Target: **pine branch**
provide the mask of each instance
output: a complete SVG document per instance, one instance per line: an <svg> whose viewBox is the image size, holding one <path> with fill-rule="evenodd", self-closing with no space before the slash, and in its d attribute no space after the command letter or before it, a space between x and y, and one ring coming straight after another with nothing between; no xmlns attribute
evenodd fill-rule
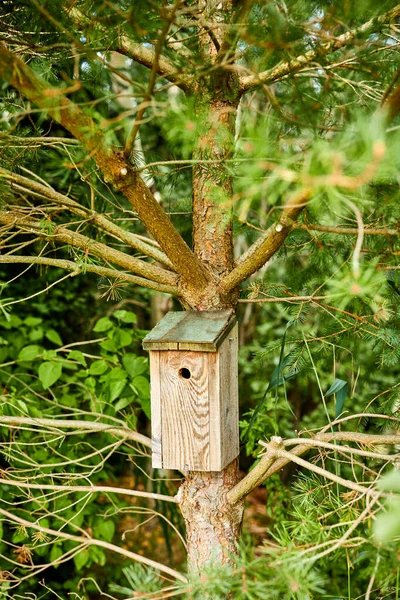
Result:
<svg viewBox="0 0 400 600"><path fill-rule="evenodd" d="M157 42L154 50L153 61L150 74L147 91L144 95L142 105L137 114L134 123L126 141L125 148L125 155L129 157L134 147L135 140L141 124L148 102L150 101L153 95L157 72L162 49L169 31L174 21L176 13L182 2L182 0L175 0L174 4L170 10L163 27L158 36Z"/></svg>
<svg viewBox="0 0 400 600"><path fill-rule="evenodd" d="M297 57L291 61L284 61L273 68L254 75L247 76L240 78L240 88L242 94L260 85L272 83L279 80L288 75L296 73L308 66L316 59L320 60L326 55L352 43L357 36L364 35L378 26L382 26L390 23L400 16L400 3L393 8L381 16L373 18L362 25L339 36L326 43L320 45L316 48L307 52L303 55Z"/></svg>
<svg viewBox="0 0 400 600"><path fill-rule="evenodd" d="M93 255L107 262L111 262L127 270L162 284L175 285L177 281L176 275L152 264L145 262L88 237L64 227L51 224L51 231L45 231L42 223L38 220L29 217L15 211L0 212L0 223L7 225L11 225L24 232L29 233L34 233L41 238L46 239L63 242L82 250L88 255Z"/></svg>
<svg viewBox="0 0 400 600"><path fill-rule="evenodd" d="M0 44L0 75L28 99L36 104L64 127L77 139L82 142L103 173L106 181L113 184L128 200L135 209L144 225L154 237L173 264L177 272L196 289L202 289L210 282L210 277L201 262L197 259L174 227L166 214L136 171L134 167L119 150L109 147L101 132L92 119L66 97L62 88L53 88L37 76L30 67L8 50L4 45Z"/></svg>
<svg viewBox="0 0 400 600"><path fill-rule="evenodd" d="M97 274L102 277L112 278L121 281L140 286L160 292L175 295L179 295L179 291L177 287L168 285L159 284L148 279L134 276L119 270L90 264L80 265L75 262L62 259L58 259L39 256L22 256L13 254L11 255L0 255L0 264L32 264L51 266L75 273L77 275L85 272Z"/></svg>
<svg viewBox="0 0 400 600"><path fill-rule="evenodd" d="M0 415L0 425L6 425L11 429L18 429L22 427L29 427L31 426L44 428L48 430L53 430L59 432L65 429L75 429L79 431L96 432L101 432L116 436L131 441L136 442L149 448L152 446L150 438L125 427L118 427L96 421L92 421L64 419L40 418L29 417L7 416Z"/></svg>
<svg viewBox="0 0 400 600"><path fill-rule="evenodd" d="M175 67L161 52L139 43L133 41L127 36L122 34L116 44L111 48L116 52L121 54L135 61L151 70L154 69L157 74L186 91L190 90L192 86L192 78L183 75ZM76 26L80 27L88 25L93 29L93 24L92 19L83 14L78 8L72 7L67 13ZM106 33L105 28L99 23L94 23L94 29L98 31Z"/></svg>
<svg viewBox="0 0 400 600"><path fill-rule="evenodd" d="M227 499L230 504L235 504L241 501L254 489L273 474L281 469L287 464L292 461L302 466L311 464L297 457L313 447L319 447L321 442L338 441L345 441L370 446L386 444L400 444L400 433L387 435L366 434L354 432L331 432L317 434L315 438L302 440L290 453L283 449L284 444L289 445L292 440L284 441L281 437L273 436L268 444L263 443L266 453L252 471L247 474L240 482L229 491ZM376 453L369 453L344 446L336 447L328 443L328 447L345 452L364 455L373 458L378 458ZM345 479L347 487L365 493L365 489ZM388 460L387 456L378 455L382 459ZM391 454L390 459L395 460L397 456ZM324 472L324 476L328 476L328 472ZM329 474L333 481L333 474Z"/></svg>
<svg viewBox="0 0 400 600"><path fill-rule="evenodd" d="M108 493L114 493L128 496L145 498L152 500L157 500L176 503L179 501L175 496L171 496L155 493L116 487L99 485L93 486L88 485L84 486L65 485L45 484L40 483L38 484L10 479L11 478L5 479L0 478L0 485L14 486L23 489L32 489L56 491L69 492L82 492L99 493L103 494Z"/></svg>
<svg viewBox="0 0 400 600"><path fill-rule="evenodd" d="M173 266L171 262L162 251L146 242L140 237L116 225L104 216L91 209L84 207L77 202L51 188L49 185L44 185L38 182L5 169L0 168L0 176L18 184L17 188L31 193L34 192L42 198L49 200L69 209L72 212L90 221L111 235L124 242L135 249L172 269Z"/></svg>
<svg viewBox="0 0 400 600"><path fill-rule="evenodd" d="M88 536L76 536L65 532L61 530L54 530L26 520L19 517L5 510L0 508L0 514L12 522L37 531L59 538L76 542L83 545L84 547L97 546L121 555L132 560L146 565L152 568L160 571L186 584L188 580L179 572L164 565L140 555L134 553L128 550L105 541L94 539Z"/></svg>
<svg viewBox="0 0 400 600"><path fill-rule="evenodd" d="M270 227L239 259L235 268L226 276L221 281L220 285L227 292L232 290L264 265L280 248L293 227L295 220L308 203L310 198L310 189L306 188L295 195L284 205L281 217L278 222Z"/></svg>

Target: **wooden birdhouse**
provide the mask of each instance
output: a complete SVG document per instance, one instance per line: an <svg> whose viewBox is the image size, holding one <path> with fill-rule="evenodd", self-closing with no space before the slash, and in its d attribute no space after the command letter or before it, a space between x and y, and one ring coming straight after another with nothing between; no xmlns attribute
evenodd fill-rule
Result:
<svg viewBox="0 0 400 600"><path fill-rule="evenodd" d="M150 369L152 432L152 467L196 471L220 471L239 455L238 406L238 340L236 319L231 311L189 311L185 312L169 312L143 340L143 347L150 351Z"/></svg>

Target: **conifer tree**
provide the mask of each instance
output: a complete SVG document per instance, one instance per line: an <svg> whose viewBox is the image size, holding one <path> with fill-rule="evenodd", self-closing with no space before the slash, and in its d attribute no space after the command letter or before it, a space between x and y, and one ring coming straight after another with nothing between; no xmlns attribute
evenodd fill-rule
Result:
<svg viewBox="0 0 400 600"><path fill-rule="evenodd" d="M341 514L340 537L329 540L310 528L310 539L296 531L300 546L317 545L316 554L298 570L280 556L265 553L289 586L285 591L266 568L270 597L325 597L313 563L347 544L357 526L366 525L399 482L377 489L379 474L367 461L396 462L398 402L397 380L381 382L389 399L378 415L394 425L377 433L355 425L353 411L343 404L354 391L357 375L350 382L334 374L331 387L322 390L323 373L317 366L319 352L369 351L382 364L398 375L399 345L399 205L398 178L400 90L399 66L399 4L366 2L221 0L117 1L45 1L3 2L0 35L0 76L2 80L1 161L1 265L32 265L63 270L72 277L96 275L107 281L109 295L139 286L174 297L184 310L237 310L238 304L269 306L269 316L284 306L291 311L283 330L264 352L276 356L276 368L263 396L243 426L243 439L249 453L259 450L258 439L264 438L263 456L242 480L236 460L220 473L187 472L179 492L179 505L185 521L189 579L177 570L127 551L125 555L180 581L174 592L194 597L262 597L255 573L262 570L259 559L237 554L247 494L291 462L312 474L297 484L300 496L315 495L315 505L297 503L298 521L304 518L303 508L317 520L329 512L319 476L336 486L335 503L344 498L359 511ZM316 434L302 436L279 428L273 400L301 372L311 373L318 385L322 406ZM2 507L0 513L7 522L83 546L87 544L113 550L110 544L53 529ZM110 428L110 423L48 420L33 416L2 416L3 427ZM363 594L372 598L384 550L375 548ZM149 439L128 427L115 426L114 435L148 447ZM217 568L232 568L245 562L250 581L228 580ZM380 594L393 591L400 568L392 566L380 579ZM300 457L314 448L322 466ZM297 549L286 539L287 558L298 560ZM206 581L197 578L212 566L218 571ZM360 410L357 418L374 419L373 410ZM325 454L334 457L335 468L324 466ZM328 409L328 399L335 397L336 410ZM5 299L0 306L5 314L11 302ZM351 412L340 420L344 406Z"/></svg>

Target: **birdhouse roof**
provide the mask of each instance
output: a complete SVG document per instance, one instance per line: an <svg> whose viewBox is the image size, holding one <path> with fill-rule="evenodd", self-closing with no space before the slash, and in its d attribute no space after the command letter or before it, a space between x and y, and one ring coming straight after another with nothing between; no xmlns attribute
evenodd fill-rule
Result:
<svg viewBox="0 0 400 600"><path fill-rule="evenodd" d="M236 321L234 313L228 309L223 311L191 311L169 312L143 340L143 348L149 350L188 350L208 352L215 352L232 328Z"/></svg>

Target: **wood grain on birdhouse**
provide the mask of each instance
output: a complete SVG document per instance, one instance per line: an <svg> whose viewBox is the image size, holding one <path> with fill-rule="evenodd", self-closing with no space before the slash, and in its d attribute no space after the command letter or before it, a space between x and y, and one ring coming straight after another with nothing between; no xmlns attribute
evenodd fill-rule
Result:
<svg viewBox="0 0 400 600"><path fill-rule="evenodd" d="M144 340L143 345L150 353L153 467L198 471L220 471L239 454L238 412L237 349L238 338L236 320L230 311L192 312L169 313Z"/></svg>

